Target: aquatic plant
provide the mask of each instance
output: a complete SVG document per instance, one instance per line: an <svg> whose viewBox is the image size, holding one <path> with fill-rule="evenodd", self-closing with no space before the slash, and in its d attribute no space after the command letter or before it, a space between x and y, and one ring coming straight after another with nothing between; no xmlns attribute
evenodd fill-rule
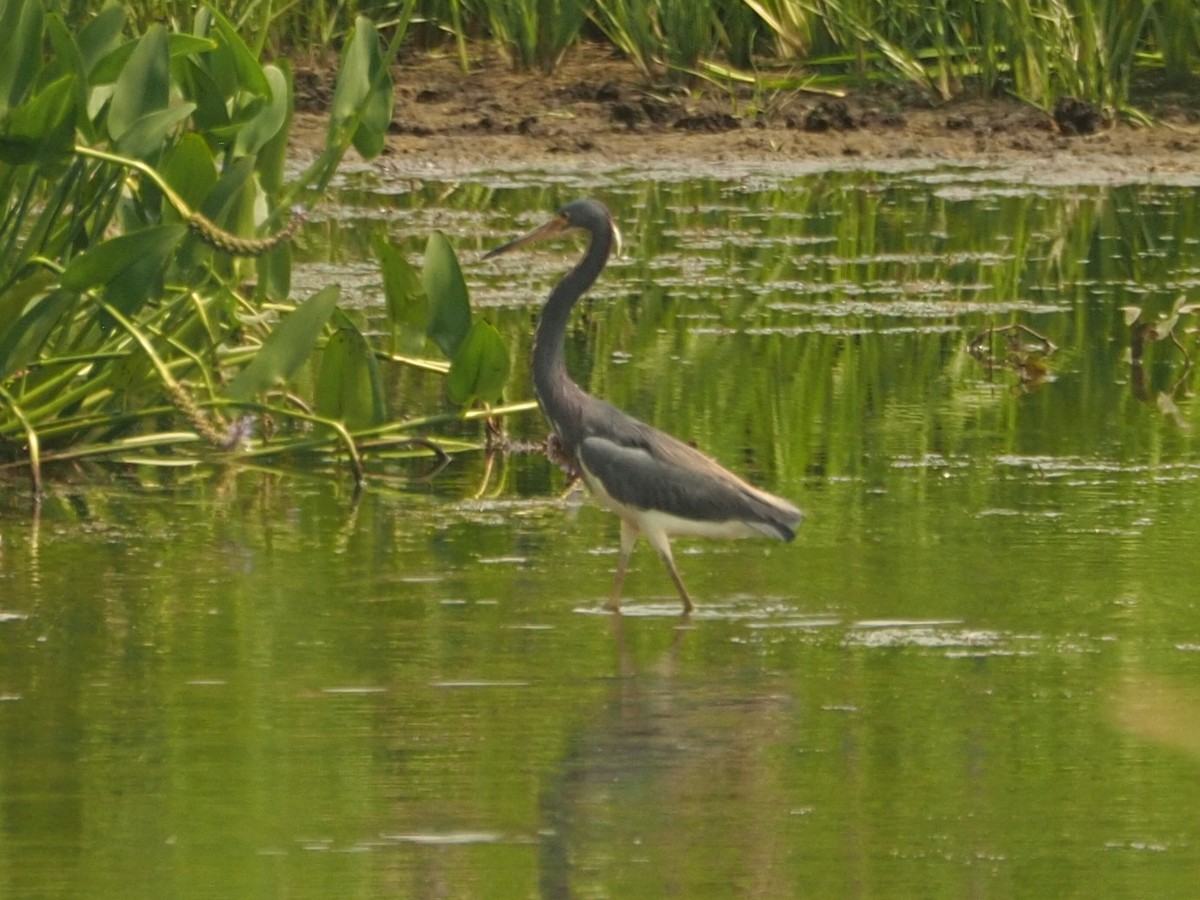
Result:
<svg viewBox="0 0 1200 900"><path fill-rule="evenodd" d="M703 60L715 57L728 43L723 40L715 0L660 0L654 3L641 3L634 0L595 0L590 16L596 25L637 67L648 78L691 73Z"/></svg>
<svg viewBox="0 0 1200 900"><path fill-rule="evenodd" d="M968 82L977 82L987 91L1010 90L1047 110L1059 96L1072 95L1119 110L1127 104L1132 74L1137 67L1162 67L1177 80L1185 78L1200 57L1200 21L1180 3L1081 2L1077 0L1017 0L989 2L883 3L872 0L745 0L760 16L773 35L780 54L796 56L818 69L840 68L861 81L890 76L922 85L945 98L957 93Z"/></svg>
<svg viewBox="0 0 1200 900"><path fill-rule="evenodd" d="M1135 73L1157 69L1172 83L1184 86L1200 61L1200 17L1192 0L892 0L647 0L361 0L355 3L239 4L231 17L235 29L251 38L256 53L300 52L321 55L344 42L358 16L366 16L384 30L419 24L413 39L426 45L452 41L463 69L471 65L471 41L485 51L495 45L518 67L550 71L580 38L602 36L648 79L692 77L698 69L717 79L729 66L753 68L762 77L771 77L771 69L803 69L846 86L882 80L905 81L944 98L975 84L986 91L1011 91L1048 111L1059 96L1072 96L1119 111L1127 108ZM137 23L185 21L190 5L171 0L142 0L129 6Z"/></svg>
<svg viewBox="0 0 1200 900"><path fill-rule="evenodd" d="M481 6L480 13L492 38L498 41L518 69L539 68L546 72L553 71L566 51L577 41L585 20L583 0L512 0L506 3L488 3Z"/></svg>
<svg viewBox="0 0 1200 900"><path fill-rule="evenodd" d="M507 352L483 323L472 323L454 253L440 235L431 240L419 302L429 305L430 336L450 362L426 362L380 353L338 305L336 284L298 301L291 292L291 242L303 218L298 203L327 184L350 146L367 159L380 153L393 108L389 68L405 33L398 27L385 48L375 24L360 16L344 43L324 149L302 173L289 180L283 165L292 112L292 81L287 62L263 66L228 19L202 7L188 32L153 24L139 38L125 39L123 7L110 5L76 29L36 4L8 3L0 7L0 28L10 37L9 52L0 62L0 191L7 212L0 226L0 467L26 466L38 491L46 462L97 458L174 466L225 457L344 455L358 479L362 479L361 436L375 447L413 447L412 423L388 420L379 371L380 359L449 374L452 403L498 400L507 374ZM307 398L296 386L315 357L321 362ZM398 288L394 308L405 311L416 301Z"/></svg>

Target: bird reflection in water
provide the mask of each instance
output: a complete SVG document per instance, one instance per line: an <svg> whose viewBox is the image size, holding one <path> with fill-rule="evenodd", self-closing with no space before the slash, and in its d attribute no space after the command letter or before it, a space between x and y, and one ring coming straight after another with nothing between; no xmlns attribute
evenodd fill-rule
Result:
<svg viewBox="0 0 1200 900"><path fill-rule="evenodd" d="M637 617L612 614L611 621L616 675L577 697L574 728L567 731L557 763L541 775L538 793L538 862L541 896L714 896L713 885L739 884L738 896L794 896L783 861L795 852L794 817L778 800L789 793L785 769L766 763L794 738L799 714L789 683L770 672L750 680L696 658L708 633L683 624L667 635ZM695 853L697 847L721 848L717 853Z"/></svg>

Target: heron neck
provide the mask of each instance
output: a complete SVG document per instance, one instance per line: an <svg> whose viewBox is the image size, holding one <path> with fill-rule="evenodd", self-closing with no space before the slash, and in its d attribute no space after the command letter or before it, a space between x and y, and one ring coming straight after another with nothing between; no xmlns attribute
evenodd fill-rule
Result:
<svg viewBox="0 0 1200 900"><path fill-rule="evenodd" d="M535 334L533 353L533 375L535 389L540 402L555 428L561 431L556 411L564 403L570 401L570 395L582 391L571 379L565 365L564 342L571 311L576 303L594 283L606 264L612 248L612 233L596 232L592 237L584 257L552 290L543 310Z"/></svg>

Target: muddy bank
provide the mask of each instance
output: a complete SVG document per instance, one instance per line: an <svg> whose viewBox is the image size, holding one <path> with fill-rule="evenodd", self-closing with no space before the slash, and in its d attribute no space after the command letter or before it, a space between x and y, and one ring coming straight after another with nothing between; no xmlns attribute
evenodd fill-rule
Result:
<svg viewBox="0 0 1200 900"><path fill-rule="evenodd" d="M793 167L954 162L989 164L1034 178L1070 177L1074 180L1200 180L1200 104L1194 92L1148 91L1138 98L1139 106L1157 119L1154 127L1131 126L1093 109L1068 105L1047 113L1011 98L967 98L939 104L914 88L885 87L840 97L801 91L755 92L748 86L729 93L707 83L688 91L677 87L647 88L630 65L598 47L582 47L553 75L514 73L500 60L478 62L466 75L451 58L425 57L408 61L394 69L397 104L386 151L376 164L399 175L452 175L488 169L609 169L620 166L699 168L716 172L725 167ZM294 154L302 160L321 139L333 82L321 69L298 68Z"/></svg>

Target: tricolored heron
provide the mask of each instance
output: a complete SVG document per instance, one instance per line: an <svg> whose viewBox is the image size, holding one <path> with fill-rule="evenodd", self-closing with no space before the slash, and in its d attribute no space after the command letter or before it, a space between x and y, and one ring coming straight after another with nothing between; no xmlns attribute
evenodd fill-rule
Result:
<svg viewBox="0 0 1200 900"><path fill-rule="evenodd" d="M486 254L485 259L573 230L584 230L591 238L582 260L551 290L536 328L532 364L533 381L538 401L557 438L557 449L600 502L618 515L621 523L620 556L609 607L617 610L629 559L639 535L644 535L668 568L687 614L693 605L671 554L670 537L676 535L730 538L765 536L790 542L804 516L793 504L753 487L689 445L630 416L606 402L586 394L569 376L564 361L564 340L571 310L604 269L614 245L620 247L620 235L608 210L596 200L584 199L568 203L548 223Z"/></svg>

